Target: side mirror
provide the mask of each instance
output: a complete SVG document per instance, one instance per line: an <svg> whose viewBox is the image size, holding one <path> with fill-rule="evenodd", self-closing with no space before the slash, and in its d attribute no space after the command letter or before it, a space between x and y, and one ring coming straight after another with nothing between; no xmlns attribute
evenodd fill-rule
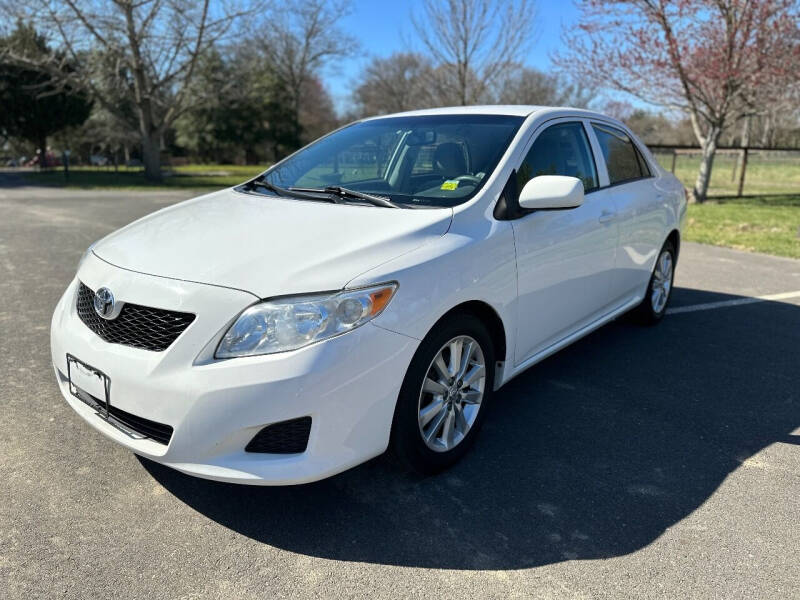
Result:
<svg viewBox="0 0 800 600"><path fill-rule="evenodd" d="M579 207L584 201L584 189L582 181L575 177L551 175L542 175L530 179L525 185L519 195L519 206L524 209L563 209Z"/></svg>

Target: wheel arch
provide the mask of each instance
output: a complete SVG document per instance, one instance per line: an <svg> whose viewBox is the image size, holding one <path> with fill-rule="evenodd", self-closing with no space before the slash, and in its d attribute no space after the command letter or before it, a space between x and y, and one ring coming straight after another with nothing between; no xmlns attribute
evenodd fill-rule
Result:
<svg viewBox="0 0 800 600"><path fill-rule="evenodd" d="M425 338L429 336L448 320L461 315L468 315L479 319L486 327L492 341L495 353L495 374L493 390L497 389L502 383L503 370L507 356L507 338L505 325L497 310L490 304L481 300L465 300L452 307L441 315L428 329ZM397 443L397 426L399 401L395 406L390 429L389 444L391 446ZM413 357L411 364L407 367L404 382L408 376L408 372L413 362Z"/></svg>
<svg viewBox="0 0 800 600"><path fill-rule="evenodd" d="M495 352L495 359L496 363L504 363L507 359L507 336L505 326L501 318L495 309L489 304L480 300L469 300L461 303L455 306L442 315L430 329L430 331L435 330L438 325L446 319L458 314L470 314L480 319L486 326L491 337ZM495 378L496 385L500 382ZM497 364L495 368L500 368Z"/></svg>
<svg viewBox="0 0 800 600"><path fill-rule="evenodd" d="M667 235L666 241L671 242L675 250L675 262L677 263L680 251L680 233L678 229L674 229Z"/></svg>

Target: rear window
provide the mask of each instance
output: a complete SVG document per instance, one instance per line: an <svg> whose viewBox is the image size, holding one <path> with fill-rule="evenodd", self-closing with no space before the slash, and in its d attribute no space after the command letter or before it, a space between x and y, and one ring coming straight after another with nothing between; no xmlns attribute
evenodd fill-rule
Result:
<svg viewBox="0 0 800 600"><path fill-rule="evenodd" d="M627 134L621 130L607 125L594 124L592 125L601 148L607 166L610 183L611 185L650 176L649 170Z"/></svg>

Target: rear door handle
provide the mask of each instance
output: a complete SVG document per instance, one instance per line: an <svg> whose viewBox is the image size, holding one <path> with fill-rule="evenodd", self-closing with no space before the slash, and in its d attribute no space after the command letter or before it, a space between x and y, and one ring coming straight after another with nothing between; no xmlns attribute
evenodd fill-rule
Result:
<svg viewBox="0 0 800 600"><path fill-rule="evenodd" d="M603 210L598 218L598 220L601 224L605 224L609 223L614 220L615 215L612 211Z"/></svg>

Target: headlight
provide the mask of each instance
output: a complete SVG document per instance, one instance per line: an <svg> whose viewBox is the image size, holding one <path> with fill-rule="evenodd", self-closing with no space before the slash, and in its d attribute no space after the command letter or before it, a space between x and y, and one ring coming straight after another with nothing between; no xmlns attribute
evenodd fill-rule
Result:
<svg viewBox="0 0 800 600"><path fill-rule="evenodd" d="M343 291L331 294L281 298L262 302L254 305L244 311L224 335L215 353L216 358L228 358L276 353L297 349L310 344L339 335L363 325L380 314L388 304L397 289L397 283L389 283L367 288Z"/></svg>

